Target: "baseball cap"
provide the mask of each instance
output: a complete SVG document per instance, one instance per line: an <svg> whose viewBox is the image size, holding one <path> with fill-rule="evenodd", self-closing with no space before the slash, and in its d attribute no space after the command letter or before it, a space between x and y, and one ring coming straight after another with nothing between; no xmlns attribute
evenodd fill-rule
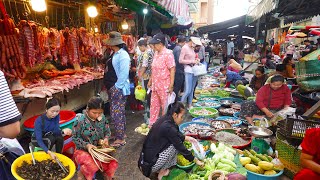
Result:
<svg viewBox="0 0 320 180"><path fill-rule="evenodd" d="M160 43L165 44L165 35L161 33L156 34L152 39L151 39L149 43L152 44L159 44Z"/></svg>

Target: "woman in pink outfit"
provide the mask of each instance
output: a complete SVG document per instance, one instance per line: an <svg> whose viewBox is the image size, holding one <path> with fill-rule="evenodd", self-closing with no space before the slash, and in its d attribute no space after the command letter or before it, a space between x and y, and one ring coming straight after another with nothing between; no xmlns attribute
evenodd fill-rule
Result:
<svg viewBox="0 0 320 180"><path fill-rule="evenodd" d="M165 114L168 96L170 94L173 92L174 79L175 71L175 62L174 57L172 51L168 49L164 46L165 42L165 36L162 34L156 34L153 38L149 43L154 45L155 52L152 63L151 68L152 73L148 83L148 87L152 90L150 110L150 117L149 126L152 126L153 123L155 123L159 116L160 108L163 116Z"/></svg>

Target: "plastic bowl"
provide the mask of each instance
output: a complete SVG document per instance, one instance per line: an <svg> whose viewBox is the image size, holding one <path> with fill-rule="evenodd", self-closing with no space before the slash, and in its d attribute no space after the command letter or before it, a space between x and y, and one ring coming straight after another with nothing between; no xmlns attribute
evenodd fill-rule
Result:
<svg viewBox="0 0 320 180"><path fill-rule="evenodd" d="M11 167L11 171L14 177L18 180L23 180L23 178L18 175L16 171L18 167L20 167L24 161L25 161L30 164L32 163L32 158L31 153L30 153L23 155L16 159L13 163ZM64 166L69 166L69 175L62 180L70 180L74 175L76 171L76 167L73 161L69 158L61 154L57 153L55 153ZM50 155L44 152L33 152L35 160L40 161L51 159Z"/></svg>
<svg viewBox="0 0 320 180"><path fill-rule="evenodd" d="M188 170L192 168L195 164L193 161L190 165L186 166L182 166L177 163L178 164L176 164L178 168L185 170Z"/></svg>
<svg viewBox="0 0 320 180"><path fill-rule="evenodd" d="M60 114L60 119L59 123L60 127L63 126L67 125L75 120L76 114L75 112L71 111L62 110L59 114ZM40 115L35 115L37 116L34 116L26 120L23 124L25 128L25 129L30 130L30 129L34 129L34 125L35 121L39 116Z"/></svg>
<svg viewBox="0 0 320 180"><path fill-rule="evenodd" d="M213 108L218 109L222 106L221 105L219 101L211 100L207 100L209 101L201 101L196 103L195 106L198 107L209 107ZM209 102L219 104L216 106L203 106L202 102L203 104L205 102Z"/></svg>
<svg viewBox="0 0 320 180"><path fill-rule="evenodd" d="M189 111L190 114L194 117L210 117L212 118L217 116L219 112L218 111L217 109L208 107L194 107L193 109L192 107ZM204 109L211 112L213 113L209 115L198 114L200 115L193 113L196 111L201 110Z"/></svg>
<svg viewBox="0 0 320 180"><path fill-rule="evenodd" d="M225 98L221 98L220 101L225 100L227 100L232 101L232 102L241 104L243 101L243 100L239 98L234 98L229 97Z"/></svg>
<svg viewBox="0 0 320 180"><path fill-rule="evenodd" d="M242 124L242 120L236 117L228 116L218 116L220 117L216 118L216 120L222 120L231 119L236 120L240 120L240 122L241 123L232 125L233 127L240 126Z"/></svg>
<svg viewBox="0 0 320 180"><path fill-rule="evenodd" d="M180 124L179 127L179 131L184 134L183 129L192 124L197 124L205 126L211 127L209 124L201 122L185 122L187 123ZM196 135L195 133L194 135Z"/></svg>
<svg viewBox="0 0 320 180"><path fill-rule="evenodd" d="M281 175L283 174L283 170L278 173L274 175L267 175L259 174L252 172L248 170L247 173L247 179L252 180L278 180Z"/></svg>
<svg viewBox="0 0 320 180"><path fill-rule="evenodd" d="M244 149L250 145L252 141L252 137L253 138L252 136L248 141L248 143L246 144L244 144L240 146L232 146L233 148L238 149ZM217 130L217 132L223 131L235 134L236 132L236 130L231 128L227 128L225 129Z"/></svg>
<svg viewBox="0 0 320 180"><path fill-rule="evenodd" d="M232 115L236 118L239 118L240 116L240 112L237 112Z"/></svg>

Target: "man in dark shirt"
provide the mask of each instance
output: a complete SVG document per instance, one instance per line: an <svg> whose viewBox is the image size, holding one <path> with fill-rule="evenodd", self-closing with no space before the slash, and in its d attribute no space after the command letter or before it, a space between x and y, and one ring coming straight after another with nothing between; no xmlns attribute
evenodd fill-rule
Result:
<svg viewBox="0 0 320 180"><path fill-rule="evenodd" d="M186 41L186 40L184 36L179 36L177 39L178 42L173 50L173 53L176 65L175 79L174 84L174 91L176 95L176 100L178 99L179 93L183 88L184 84L184 67L183 65L179 63L179 59L181 51L182 45L183 47Z"/></svg>
<svg viewBox="0 0 320 180"><path fill-rule="evenodd" d="M312 45L311 45L309 40L305 40L304 43L306 47L305 48L302 52L302 57L306 56L308 54L312 51Z"/></svg>

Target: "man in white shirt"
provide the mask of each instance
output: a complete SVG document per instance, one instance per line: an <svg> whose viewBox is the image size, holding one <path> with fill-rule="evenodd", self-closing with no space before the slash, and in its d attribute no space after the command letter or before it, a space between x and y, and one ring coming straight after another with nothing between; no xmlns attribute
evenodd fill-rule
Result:
<svg viewBox="0 0 320 180"><path fill-rule="evenodd" d="M234 44L230 37L228 37L227 42L227 56L228 60L232 58L234 58Z"/></svg>

